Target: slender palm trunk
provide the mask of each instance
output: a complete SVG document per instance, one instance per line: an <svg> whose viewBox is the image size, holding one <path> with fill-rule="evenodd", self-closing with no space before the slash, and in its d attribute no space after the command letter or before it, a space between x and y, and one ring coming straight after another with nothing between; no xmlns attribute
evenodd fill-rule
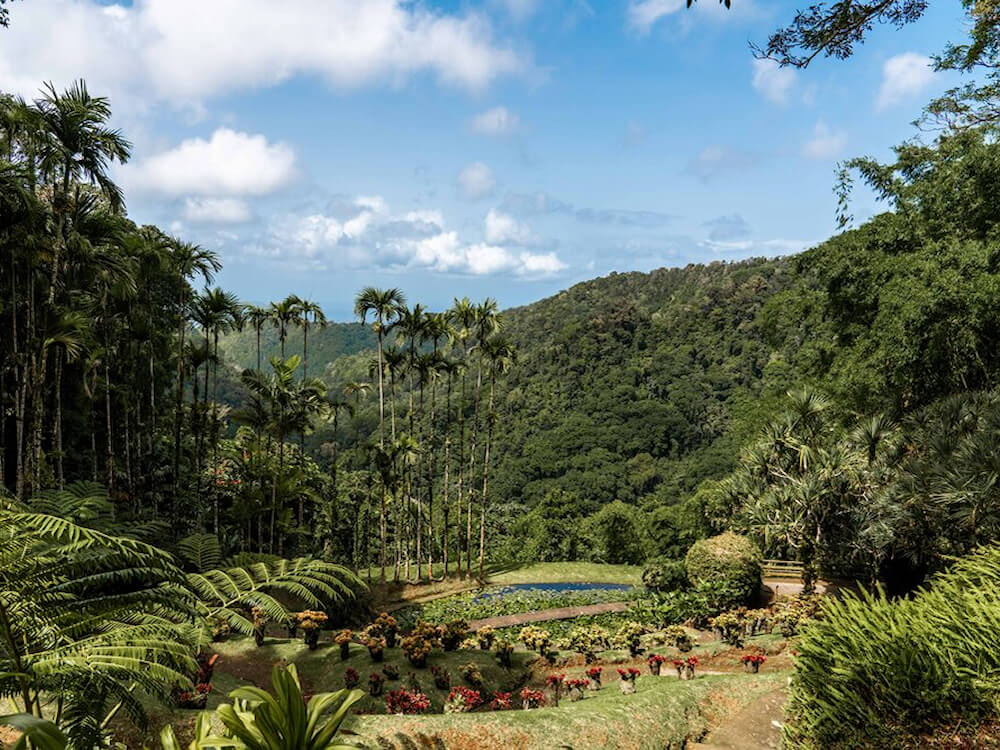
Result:
<svg viewBox="0 0 1000 750"><path fill-rule="evenodd" d="M487 434L484 459L481 505L479 551L479 578L483 580L484 572L485 542L486 538L485 526L487 511L487 493L490 462L491 448L495 423L495 415L493 414L496 373L495 369L492 369L487 414Z"/></svg>
<svg viewBox="0 0 1000 750"><path fill-rule="evenodd" d="M61 490L65 488L63 445L62 422L62 387L63 359L61 349L57 349L55 355L56 359L55 366L55 383L54 387L55 405L53 432L53 442L55 446L56 460L56 471L58 488Z"/></svg>
<svg viewBox="0 0 1000 750"><path fill-rule="evenodd" d="M178 502L181 444L183 417L184 369L184 343L186 323L186 296L182 290L179 302L178 345L177 358L175 409L173 464L173 484L171 514L174 519L178 517Z"/></svg>

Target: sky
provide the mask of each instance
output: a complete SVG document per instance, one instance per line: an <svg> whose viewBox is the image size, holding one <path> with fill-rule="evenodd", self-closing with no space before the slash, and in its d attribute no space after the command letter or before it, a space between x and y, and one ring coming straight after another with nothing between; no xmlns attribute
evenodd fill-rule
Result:
<svg viewBox="0 0 1000 750"><path fill-rule="evenodd" d="M500 0L439 2L399 0L143 0L121 3L91 0L27 0L11 5L11 27L0 31L0 89L33 98L45 80L61 89L82 76L92 94L110 97L116 126L133 142L132 160L113 171L126 193L130 217L217 251L226 265L216 282L257 305L294 293L320 303L334 320L351 319L354 295L364 286L399 287L414 301L442 310L456 297L495 297L503 307L525 304L606 273L799 252L835 233L834 175L837 161L862 154L889 159L892 146L915 134L911 124L926 101L955 80L931 70L929 56L965 33L959 0L936 2L923 20L901 30L882 28L847 62L820 59L801 72L754 59L748 46L791 19L797 4L783 0L734 0L730 11L710 0L687 10L684 0ZM861 190L852 213L860 219L883 209Z"/></svg>

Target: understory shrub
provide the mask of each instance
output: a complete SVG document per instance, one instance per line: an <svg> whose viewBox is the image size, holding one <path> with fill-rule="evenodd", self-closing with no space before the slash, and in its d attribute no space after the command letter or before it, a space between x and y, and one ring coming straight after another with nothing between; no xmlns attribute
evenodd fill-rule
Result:
<svg viewBox="0 0 1000 750"><path fill-rule="evenodd" d="M686 589L689 585L688 573L684 560L659 557L647 562L642 573L642 581L648 590L656 592L665 592Z"/></svg>
<svg viewBox="0 0 1000 750"><path fill-rule="evenodd" d="M758 595L761 581L761 553L754 543L746 537L731 532L727 532L720 535L701 540L692 545L685 559L685 563L689 580L694 586L707 585L728 587L739 593L740 603L747 603Z"/></svg>
<svg viewBox="0 0 1000 750"><path fill-rule="evenodd" d="M824 602L821 618L810 623L801 634L791 692L786 737L792 747L816 750L901 746L906 738L961 721L967 727L991 711L1000 694L1000 651L996 646L996 635L1000 628L1000 548L992 547L962 559L910 599L889 601L883 593L854 595Z"/></svg>

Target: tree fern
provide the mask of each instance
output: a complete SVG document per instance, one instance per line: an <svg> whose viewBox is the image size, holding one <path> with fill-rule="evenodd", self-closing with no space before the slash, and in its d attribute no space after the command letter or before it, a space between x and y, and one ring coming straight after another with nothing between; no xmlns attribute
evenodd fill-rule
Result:
<svg viewBox="0 0 1000 750"><path fill-rule="evenodd" d="M195 534L184 538L177 543L177 551L180 556L197 571L203 571L219 567L222 559L220 544L216 534Z"/></svg>

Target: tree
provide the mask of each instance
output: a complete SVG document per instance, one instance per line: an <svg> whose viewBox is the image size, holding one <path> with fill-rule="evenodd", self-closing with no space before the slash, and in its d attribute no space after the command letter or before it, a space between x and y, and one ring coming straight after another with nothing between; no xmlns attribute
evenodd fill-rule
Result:
<svg viewBox="0 0 1000 750"><path fill-rule="evenodd" d="M384 431L384 393L383 376L384 372L382 363L384 338L392 328L401 308L405 303L405 297L399 289L378 289L374 287L365 287L355 299L355 313L365 324L369 315L375 317L372 326L377 338L377 346L379 394L379 447L384 447L385 438Z"/></svg>
<svg viewBox="0 0 1000 750"><path fill-rule="evenodd" d="M516 351L509 341L499 336L495 336L486 340L481 346L481 357L485 359L489 374L489 393L487 409L487 437L485 445L483 475L480 525L479 578L483 579L486 539L486 525L488 494L488 484L494 429L498 418L494 410L494 400L497 376L507 372L516 360Z"/></svg>
<svg viewBox="0 0 1000 750"><path fill-rule="evenodd" d="M307 300L299 299L298 312L300 317L296 321L296 325L300 325L303 329L303 371L302 376L303 380L307 379L308 353L308 336L310 324L315 325L321 328L325 328L328 323L322 309L317 303Z"/></svg>

